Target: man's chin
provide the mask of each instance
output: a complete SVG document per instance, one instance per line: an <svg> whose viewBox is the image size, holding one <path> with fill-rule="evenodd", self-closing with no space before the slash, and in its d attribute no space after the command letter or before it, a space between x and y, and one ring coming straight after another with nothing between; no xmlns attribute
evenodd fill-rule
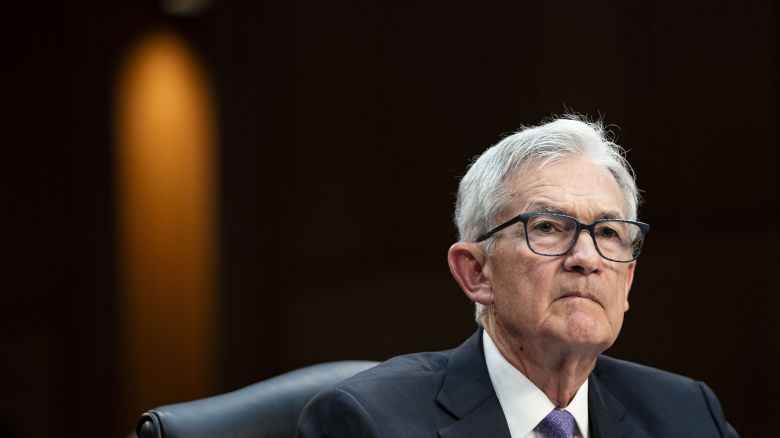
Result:
<svg viewBox="0 0 780 438"><path fill-rule="evenodd" d="M609 326L603 319L593 315L588 312L576 312L571 314L567 315L559 333L559 341L565 345L569 345L574 349L584 349L601 352L607 349L614 341L614 337L610 331Z"/></svg>

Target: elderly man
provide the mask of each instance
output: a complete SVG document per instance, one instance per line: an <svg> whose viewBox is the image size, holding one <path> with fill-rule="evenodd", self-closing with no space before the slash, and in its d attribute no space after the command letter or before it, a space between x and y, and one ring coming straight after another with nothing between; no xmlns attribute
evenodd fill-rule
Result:
<svg viewBox="0 0 780 438"><path fill-rule="evenodd" d="M460 347L442 352L413 354L394 358L354 377L317 396L305 409L299 424L299 437L587 437L706 437L737 436L726 421L717 398L705 384L681 376L601 355L618 338L638 257L650 226L636 221L638 196L634 178L620 147L605 138L601 125L565 117L511 135L483 153L472 165L460 183L455 216L461 240L449 249L448 260L452 275L477 308L478 331Z"/></svg>

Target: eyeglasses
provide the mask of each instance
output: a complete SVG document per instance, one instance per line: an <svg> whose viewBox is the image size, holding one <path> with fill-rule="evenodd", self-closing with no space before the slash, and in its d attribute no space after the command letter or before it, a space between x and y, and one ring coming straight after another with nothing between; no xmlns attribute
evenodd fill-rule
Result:
<svg viewBox="0 0 780 438"><path fill-rule="evenodd" d="M518 215L489 231L478 238L476 242L481 242L491 237L496 233L521 221L524 225L525 239L530 250L536 254L546 256L560 256L569 252L574 246L582 230L587 230L592 238L597 252L604 258L611 261L625 263L633 261L639 257L646 236L651 226L645 223L618 219L603 219L597 220L590 224L585 224L570 216L553 213L531 212Z"/></svg>

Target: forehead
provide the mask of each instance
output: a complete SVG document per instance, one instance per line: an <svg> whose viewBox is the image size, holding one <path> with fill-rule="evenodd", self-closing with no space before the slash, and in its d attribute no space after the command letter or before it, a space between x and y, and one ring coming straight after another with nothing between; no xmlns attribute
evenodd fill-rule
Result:
<svg viewBox="0 0 780 438"><path fill-rule="evenodd" d="M626 204L620 188L610 171L603 165L583 156L572 156L553 163L548 163L542 166L532 163L524 169L519 170L510 180L508 188L509 196L508 210L505 214L512 215L537 209L543 206L547 210L553 210L585 220L593 220L604 217L626 218Z"/></svg>

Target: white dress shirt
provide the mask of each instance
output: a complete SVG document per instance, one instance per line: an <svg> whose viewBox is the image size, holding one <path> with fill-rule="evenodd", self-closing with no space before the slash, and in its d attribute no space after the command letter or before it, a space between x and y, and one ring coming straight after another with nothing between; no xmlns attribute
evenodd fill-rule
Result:
<svg viewBox="0 0 780 438"><path fill-rule="evenodd" d="M543 392L536 386L522 373L507 361L499 351L486 331L483 331L483 345L487 368L495 391L507 421L512 438L545 438L543 434L533 429L556 407ZM578 390L572 401L565 409L572 414L576 421L575 437L582 438L589 438L588 407L588 382L587 379Z"/></svg>

